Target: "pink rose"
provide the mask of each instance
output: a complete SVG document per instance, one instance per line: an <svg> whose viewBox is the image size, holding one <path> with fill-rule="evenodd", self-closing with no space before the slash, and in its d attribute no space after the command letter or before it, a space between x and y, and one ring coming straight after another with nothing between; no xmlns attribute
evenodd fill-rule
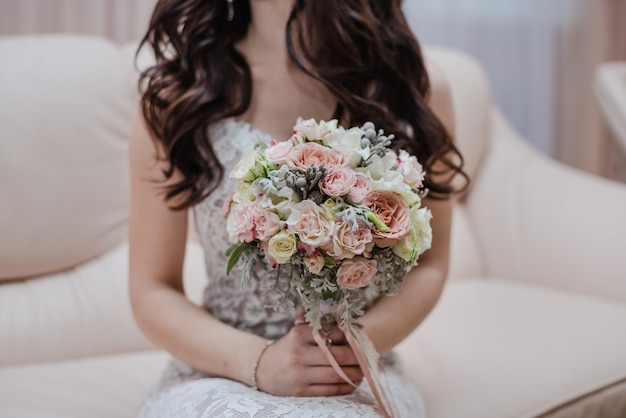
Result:
<svg viewBox="0 0 626 418"><path fill-rule="evenodd" d="M351 260L346 260L342 262L337 271L337 284L342 288L350 290L360 288L368 285L370 281L377 271L377 263L375 260L367 259L363 257L356 257Z"/></svg>
<svg viewBox="0 0 626 418"><path fill-rule="evenodd" d="M370 179L367 175L360 173L356 173L356 182L350 190L348 194L348 202L355 204L361 204L365 198L372 190L372 183Z"/></svg>
<svg viewBox="0 0 626 418"><path fill-rule="evenodd" d="M339 260L353 257L361 254L365 251L366 245L372 242L372 233L369 227L362 221L357 221L359 227L353 231L352 224L344 219L335 222L335 228L332 241L324 248L330 256Z"/></svg>
<svg viewBox="0 0 626 418"><path fill-rule="evenodd" d="M315 253L310 256L304 258L304 262L310 272L314 274L319 275L321 271L324 266L324 257L319 253Z"/></svg>
<svg viewBox="0 0 626 418"><path fill-rule="evenodd" d="M270 143L269 147L265 149L264 154L265 158L270 162L276 164L284 164L289 153L294 147L292 141L288 140L289 141L274 142Z"/></svg>
<svg viewBox="0 0 626 418"><path fill-rule="evenodd" d="M306 143L296 145L290 152L286 160L287 164L295 167L304 172L312 165L319 166L322 162L327 169L344 166L346 162L344 155L340 152L326 147L313 142L308 142Z"/></svg>
<svg viewBox="0 0 626 418"><path fill-rule="evenodd" d="M416 157L403 150L401 150L398 157L399 170L402 174L404 178L404 182L412 188L420 188L424 179L424 173L422 165L418 161Z"/></svg>
<svg viewBox="0 0 626 418"><path fill-rule="evenodd" d="M334 229L334 221L327 219L321 208L311 200L305 200L295 204L291 207L291 212L286 222L289 231L296 234L302 242L315 248L323 246L329 242Z"/></svg>
<svg viewBox="0 0 626 418"><path fill-rule="evenodd" d="M259 240L266 241L270 239L275 234L280 230L280 218L275 212L268 210L261 209L257 207L253 213L253 220L256 236Z"/></svg>
<svg viewBox="0 0 626 418"><path fill-rule="evenodd" d="M389 229L387 232L382 232L375 227L371 228L377 246L384 248L394 245L397 241L405 237L411 229L411 223L409 207L405 199L401 196L393 192L378 190L371 193L365 198L363 203L371 209L382 221Z"/></svg>
<svg viewBox="0 0 626 418"><path fill-rule="evenodd" d="M329 196L335 197L347 195L358 180L353 170L347 167L339 167L331 170L319 183L320 190Z"/></svg>
<svg viewBox="0 0 626 418"><path fill-rule="evenodd" d="M248 243L254 241L254 225L253 218L255 207L251 201L243 199L235 206L232 212L232 223L233 231L241 242L244 242Z"/></svg>

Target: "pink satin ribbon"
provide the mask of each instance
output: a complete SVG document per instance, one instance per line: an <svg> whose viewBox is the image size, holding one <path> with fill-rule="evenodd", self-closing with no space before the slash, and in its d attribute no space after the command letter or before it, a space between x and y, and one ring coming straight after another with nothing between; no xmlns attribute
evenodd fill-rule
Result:
<svg viewBox="0 0 626 418"><path fill-rule="evenodd" d="M379 358L369 338L357 327L352 327L346 328L339 324L339 326L346 336L347 342L352 349L363 372L370 386L371 390L376 402L376 406L385 418L392 418L397 417L396 409L391 397L389 397L379 378L377 371L377 367ZM356 386L343 371L330 351L319 331L313 333L313 337L328 361L333 368L342 379L354 387ZM364 350L362 346L366 346L369 350Z"/></svg>

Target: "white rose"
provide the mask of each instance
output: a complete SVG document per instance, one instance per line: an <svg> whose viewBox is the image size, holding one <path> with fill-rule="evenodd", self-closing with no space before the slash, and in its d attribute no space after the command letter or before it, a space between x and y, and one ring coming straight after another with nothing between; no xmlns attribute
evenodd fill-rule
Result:
<svg viewBox="0 0 626 418"><path fill-rule="evenodd" d="M268 243L267 254L279 264L284 264L290 261L292 256L297 250L297 240L294 234L284 230L279 232L270 239Z"/></svg>

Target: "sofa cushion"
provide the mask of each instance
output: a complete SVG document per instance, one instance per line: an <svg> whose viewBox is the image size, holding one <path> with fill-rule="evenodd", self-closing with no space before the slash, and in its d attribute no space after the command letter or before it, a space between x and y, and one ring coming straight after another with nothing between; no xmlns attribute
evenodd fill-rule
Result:
<svg viewBox="0 0 626 418"><path fill-rule="evenodd" d="M135 418L142 401L147 395L152 385L156 382L169 357L164 351L151 351L140 353L108 356L64 362L4 368L0 368L0 417L23 418Z"/></svg>
<svg viewBox="0 0 626 418"><path fill-rule="evenodd" d="M155 348L140 332L133 319L128 294L128 247L124 244L96 258L70 270L33 280L17 281L0 285L0 366L4 365L67 359L103 354ZM184 273L186 294L195 303L201 302L203 289L207 282L203 259L204 252L198 243L190 241L187 247Z"/></svg>
<svg viewBox="0 0 626 418"><path fill-rule="evenodd" d="M555 291L537 286L495 279L468 279L450 283L436 308L417 331L398 347L412 375L424 397L429 416L434 418L483 417L534 417L594 393L626 379L626 306L572 293ZM621 385L621 406L626 405L626 387ZM586 416L607 416L593 413Z"/></svg>
<svg viewBox="0 0 626 418"><path fill-rule="evenodd" d="M136 78L132 69L132 64L116 45L101 38L47 35L27 37L3 37L0 41L2 96L0 106L0 212L0 281L45 274L66 269L105 252L122 242L126 233L128 196L127 137L134 108L133 92Z"/></svg>

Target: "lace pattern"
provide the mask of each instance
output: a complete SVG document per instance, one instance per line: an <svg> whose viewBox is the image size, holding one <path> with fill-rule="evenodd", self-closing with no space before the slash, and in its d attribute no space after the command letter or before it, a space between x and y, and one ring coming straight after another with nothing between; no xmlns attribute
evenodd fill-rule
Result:
<svg viewBox="0 0 626 418"><path fill-rule="evenodd" d="M240 383L207 375L173 358L163 374L162 378L144 404L141 413L141 417L187 417L191 418L226 417L297 417L301 418L328 417L378 417L367 384L363 384L353 393L344 397L305 398L276 397L253 389ZM229 244L222 209L234 187L235 181L226 176L224 180L210 196L194 207L194 215L199 236L205 252L205 259L209 282L205 291L203 307L211 314L226 324L268 338L276 339L287 333L295 320L295 312L275 310L268 306L271 302L268 296L268 281L259 282L252 280L248 288L242 289L236 268L229 276L225 275L227 259L224 253ZM227 175L243 154L252 151L258 141L270 141L269 136L251 128L249 124L232 119L227 119L211 127L210 134L213 144ZM394 356L385 356L386 372L390 388L402 417L420 418L424 416L420 397L412 383L402 374Z"/></svg>

